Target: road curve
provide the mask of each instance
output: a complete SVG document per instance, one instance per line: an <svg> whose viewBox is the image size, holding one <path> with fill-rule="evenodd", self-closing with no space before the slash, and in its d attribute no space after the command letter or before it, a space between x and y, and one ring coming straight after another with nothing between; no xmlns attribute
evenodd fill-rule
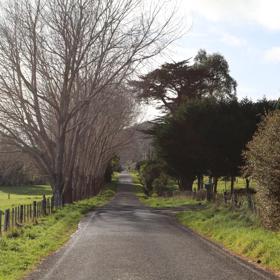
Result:
<svg viewBox="0 0 280 280"><path fill-rule="evenodd" d="M142 205L134 195L130 177L127 173L122 173L120 177L120 183L117 195L108 205L90 214L80 224L79 229L65 246L53 255L44 260L35 271L24 279L29 280L205 280L251 280L278 279L268 273L264 272L241 260L228 254L218 247L176 224L170 217L152 210Z"/></svg>

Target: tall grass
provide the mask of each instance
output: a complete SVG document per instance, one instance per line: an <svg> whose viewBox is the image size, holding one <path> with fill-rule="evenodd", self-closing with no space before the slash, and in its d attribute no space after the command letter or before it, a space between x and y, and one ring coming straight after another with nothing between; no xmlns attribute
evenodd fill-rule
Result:
<svg viewBox="0 0 280 280"><path fill-rule="evenodd" d="M214 205L208 205L205 209L201 209L197 211L188 211L180 213L177 216L180 222L184 225L192 229L218 243L221 244L228 249L236 253L247 257L254 262L260 263L266 267L275 270L280 271L280 233L267 230L262 227L261 224L256 215L247 209L233 209L223 206L217 207Z"/></svg>

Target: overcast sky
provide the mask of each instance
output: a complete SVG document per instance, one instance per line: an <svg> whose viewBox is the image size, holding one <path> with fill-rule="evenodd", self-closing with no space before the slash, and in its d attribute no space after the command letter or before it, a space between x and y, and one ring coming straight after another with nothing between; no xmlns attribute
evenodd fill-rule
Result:
<svg viewBox="0 0 280 280"><path fill-rule="evenodd" d="M238 82L237 94L239 98L247 97L256 100L265 96L269 99L276 99L280 97L280 5L280 0L181 0L180 4L180 11L187 19L186 34L174 44L170 48L168 56L158 59L158 63L165 61L171 62L173 60L178 61L192 57L196 54L199 49L205 49L208 53L217 52L223 54L230 66L231 74ZM153 115L154 111L149 109L149 115Z"/></svg>

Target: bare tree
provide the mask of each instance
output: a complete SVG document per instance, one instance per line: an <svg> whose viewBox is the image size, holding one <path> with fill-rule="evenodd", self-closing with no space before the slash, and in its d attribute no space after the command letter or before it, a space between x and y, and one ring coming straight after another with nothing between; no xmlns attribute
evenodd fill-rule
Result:
<svg viewBox="0 0 280 280"><path fill-rule="evenodd" d="M66 181L70 178L75 165L83 165L83 158L76 155L83 152L73 144L82 140L75 138L85 136L85 154L92 148L93 142L89 140L92 136L92 132L84 122L90 118L93 111L100 110L94 103L103 99L108 100L106 96L113 94L118 96L118 89L143 61L156 55L176 37L173 21L173 12L162 21L157 20L162 16L162 7L157 5L148 12L141 11L143 0L13 0L8 2L2 12L3 16L0 23L0 132L10 143L31 156L45 173L49 175L57 204L61 204L64 194L68 193ZM108 132L105 138L98 131L96 140L101 147L111 141ZM108 119L97 121L96 131L106 129L100 123L108 123ZM72 202L71 195L65 197L66 202ZM96 168L96 164L89 163L88 168ZM72 161L68 165L68 154ZM98 119L98 113L94 116Z"/></svg>

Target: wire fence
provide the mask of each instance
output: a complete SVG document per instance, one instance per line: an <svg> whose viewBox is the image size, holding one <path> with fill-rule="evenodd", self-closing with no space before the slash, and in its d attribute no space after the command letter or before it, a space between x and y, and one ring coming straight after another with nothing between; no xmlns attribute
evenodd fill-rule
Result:
<svg viewBox="0 0 280 280"><path fill-rule="evenodd" d="M191 198L198 201L206 201L221 205L223 204L237 208L247 207L257 213L258 211L256 201L255 190L251 189L237 189L232 192L215 193L210 189L202 189L204 190L192 191L174 191L164 192L163 195L165 197L169 197L182 196Z"/></svg>
<svg viewBox="0 0 280 280"><path fill-rule="evenodd" d="M31 204L21 205L7 209L4 211L0 211L0 235L11 230L15 228L20 227L28 223L36 223L37 219L44 216L51 215L55 210L54 202L53 198L47 198L44 194L41 200L37 201L33 201Z"/></svg>

